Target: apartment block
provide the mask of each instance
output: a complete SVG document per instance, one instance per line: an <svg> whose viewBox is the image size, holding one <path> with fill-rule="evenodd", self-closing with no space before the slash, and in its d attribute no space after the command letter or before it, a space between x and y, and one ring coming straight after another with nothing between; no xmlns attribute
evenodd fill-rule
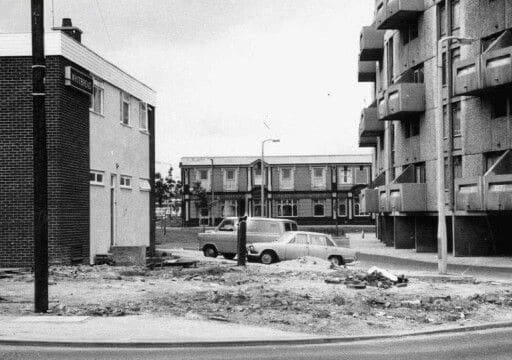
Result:
<svg viewBox="0 0 512 360"><path fill-rule="evenodd" d="M180 167L184 186L182 213L184 224L192 226L208 222L213 217L217 224L221 218L228 216L266 216L296 220L300 224L372 224L372 216L360 213L359 192L368 185L371 178L371 157L367 155L333 155L329 156L266 156L263 164L260 157L241 156L227 157L185 157L181 159ZM206 190L208 205L200 204L196 195L199 188ZM265 201L263 215L261 209L261 196L262 190Z"/></svg>
<svg viewBox="0 0 512 360"><path fill-rule="evenodd" d="M512 78L512 2L504 0L375 0L373 23L361 29L358 75L359 82L372 82L372 101L370 106L362 110L359 126L359 145L373 149L373 177L369 187L361 192L361 211L377 215L378 237L388 246L415 249L419 252L437 252L437 206L436 179L442 175L445 185L445 207L447 212L448 250L456 256L501 255L512 253L512 243L509 235L512 231ZM437 157L436 142L436 111L442 119L444 170L440 175L436 170ZM443 46L437 51L439 39L451 37L440 42Z"/></svg>
<svg viewBox="0 0 512 360"><path fill-rule="evenodd" d="M52 264L93 263L96 255L108 254L113 248L126 247L151 248L154 244L154 199L153 195L154 171L154 148L155 92L150 88L95 53L81 43L81 31L68 21L66 27L45 33L46 61L46 105L48 156L48 202L49 260ZM31 34L0 34L0 158L0 267L32 266L34 253L33 166L33 147Z"/></svg>

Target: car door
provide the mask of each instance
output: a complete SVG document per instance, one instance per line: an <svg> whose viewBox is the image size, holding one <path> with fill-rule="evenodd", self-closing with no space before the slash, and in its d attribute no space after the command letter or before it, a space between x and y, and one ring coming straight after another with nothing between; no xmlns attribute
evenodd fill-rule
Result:
<svg viewBox="0 0 512 360"><path fill-rule="evenodd" d="M324 259L326 258L327 248L326 243L326 239L325 235L317 234L309 234L309 240L308 255L311 256Z"/></svg>
<svg viewBox="0 0 512 360"><path fill-rule="evenodd" d="M306 234L297 233L291 241L286 244L285 249L285 260L296 259L300 257L308 255L308 235Z"/></svg>
<svg viewBox="0 0 512 360"><path fill-rule="evenodd" d="M214 242L220 254L221 253L236 253L237 247L237 225L235 219L224 219L220 225L219 225L214 234L212 234L215 239Z"/></svg>

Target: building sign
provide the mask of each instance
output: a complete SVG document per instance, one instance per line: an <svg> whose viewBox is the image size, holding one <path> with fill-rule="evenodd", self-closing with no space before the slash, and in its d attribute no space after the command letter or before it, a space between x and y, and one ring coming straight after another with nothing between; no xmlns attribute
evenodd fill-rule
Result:
<svg viewBox="0 0 512 360"><path fill-rule="evenodd" d="M93 94L93 80L91 76L79 71L71 66L65 66L65 85L70 86L76 89L89 95Z"/></svg>

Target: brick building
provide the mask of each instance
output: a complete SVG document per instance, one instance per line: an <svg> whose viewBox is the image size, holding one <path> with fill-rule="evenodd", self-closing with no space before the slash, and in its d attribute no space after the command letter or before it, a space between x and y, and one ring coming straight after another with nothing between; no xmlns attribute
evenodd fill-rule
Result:
<svg viewBox="0 0 512 360"><path fill-rule="evenodd" d="M372 224L371 216L361 214L358 194L362 188L366 187L371 177L371 157L367 155L333 155L331 156L266 156L263 168L265 200L265 215L294 219L301 224ZM262 167L261 158L255 157L183 157L180 164L184 190L182 206L182 219L187 226L193 226L212 217L211 210L217 223L224 216L261 216ZM214 209L200 208L193 194L193 187L199 182L210 200L212 188L214 196Z"/></svg>
<svg viewBox="0 0 512 360"><path fill-rule="evenodd" d="M106 254L111 246L132 245L149 247L154 238L154 225L150 215L154 206L151 186L154 182L154 140L155 92L81 44L81 31L70 25L61 30L45 33L46 61L46 110L48 141L49 263L93 262L95 254ZM33 220L32 81L31 34L0 34L0 176L0 267L19 266L31 266L33 262Z"/></svg>
<svg viewBox="0 0 512 360"><path fill-rule="evenodd" d="M510 235L512 228L512 128L511 123L512 75L512 3L508 0L412 0L408 1L388 0L376 0L374 22L361 30L358 77L360 82L373 82L372 104L361 111L359 146L374 148L374 177L370 187L361 194L361 205L366 212L378 214L378 236L385 244L399 248L414 248L418 251L437 251L437 228L436 163L436 124L435 113L443 107L444 171L449 251L457 256L503 254L512 254ZM436 59L436 48L438 40L446 36L455 36L476 39L471 42L447 41ZM442 75L437 79L436 60L442 69ZM442 95L437 95L438 85L442 85Z"/></svg>

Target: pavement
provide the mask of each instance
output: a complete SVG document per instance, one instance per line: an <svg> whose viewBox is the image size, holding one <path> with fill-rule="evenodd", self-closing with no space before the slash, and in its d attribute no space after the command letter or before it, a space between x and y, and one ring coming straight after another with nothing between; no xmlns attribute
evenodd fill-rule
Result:
<svg viewBox="0 0 512 360"><path fill-rule="evenodd" d="M119 317L59 316L49 315L27 315L23 316L0 316L0 346L26 346L109 347L145 347L149 348L176 347L249 346L276 345L308 345L391 339L414 336L430 336L444 334L456 334L471 331L482 331L492 329L512 329L512 322L489 323L463 327L440 326L434 329L410 333L400 333L376 335L360 335L345 337L328 337L295 332L286 332L268 328L243 325L228 322L210 321L169 316L135 315Z"/></svg>
<svg viewBox="0 0 512 360"><path fill-rule="evenodd" d="M428 264L437 265L438 260L437 253L418 253L413 249L398 249L386 246L376 238L375 233L367 233L362 237L361 233L350 233L348 235L350 242L350 247L361 254L360 259L368 261L375 260L384 260L387 258L392 259L396 265L403 259L402 263L408 262L410 263L414 262ZM502 272L509 272L512 276L512 256L506 257L491 256L481 257L455 257L449 254L447 261L449 266L451 265L452 269L463 272L465 268L469 270L477 268L485 269Z"/></svg>

